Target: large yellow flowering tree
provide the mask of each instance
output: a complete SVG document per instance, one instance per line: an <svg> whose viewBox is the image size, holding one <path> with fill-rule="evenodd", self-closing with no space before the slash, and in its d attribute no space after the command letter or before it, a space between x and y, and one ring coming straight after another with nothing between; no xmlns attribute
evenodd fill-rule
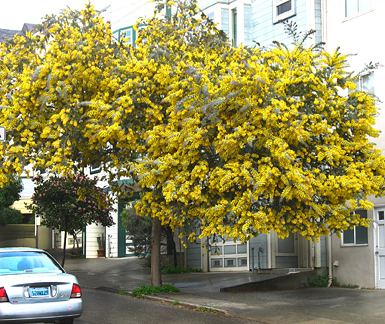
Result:
<svg viewBox="0 0 385 324"><path fill-rule="evenodd" d="M109 27L90 5L81 12L65 11L63 15L45 20L41 33L16 37L11 44L0 44L0 97L1 103L0 124L7 128L9 141L1 146L0 182L4 182L8 173L19 173L27 166L65 173L92 163L101 163L113 180L124 177L133 177L141 198L136 204L137 213L154 218L153 235L157 240L160 224L168 225L193 239L199 227L201 237L217 234L229 238L246 240L260 233L275 231L282 237L295 232L309 239L367 222L354 213L355 208L372 208L367 196L381 194L384 188L385 160L368 138L378 135L373 126L376 113L375 98L355 88L354 76L346 72L346 57L337 52L329 53L318 47L306 47L299 41L289 48L279 43L271 48L232 48L224 36L198 9L194 0L179 0L174 5L173 16L165 17L159 14L143 22L147 26L139 32L136 48L113 42ZM154 276L160 272L155 266ZM158 277L153 283L161 283Z"/></svg>
<svg viewBox="0 0 385 324"><path fill-rule="evenodd" d="M6 181L5 175L11 173L20 173L27 165L29 169L43 169L51 172L70 173L78 171L88 165L100 162L108 152L113 154L121 137L127 138L129 130L107 124L106 114L114 121L119 120L119 107L115 106L118 98L122 98L120 85L125 76L120 70L121 62L125 62L130 54L126 47L114 41L110 27L90 4L80 12L67 9L57 16L48 16L32 33L16 36L11 42L0 44L0 103L1 107L0 124L7 129L7 142L2 144L0 183ZM104 137L108 132L108 144ZM98 135L97 140L93 137L96 131Z"/></svg>
<svg viewBox="0 0 385 324"><path fill-rule="evenodd" d="M358 208L372 208L367 196L382 194L384 186L385 159L369 138L378 136L373 126L376 114L375 100L371 95L356 89L354 76L346 71L346 57L337 52L329 53L318 46L306 47L300 38L294 38L294 45L288 49L283 43L270 48L232 48L221 40L220 34L208 23L207 29L198 29L202 24L194 1L180 2L175 17L167 21L152 20L139 42L133 69L139 71L137 78L146 80L133 101L142 103L148 123L142 136L144 157L132 167L143 192L141 200L136 206L139 213L150 215L175 228L184 228L192 239L196 234L194 224L199 227L201 237L217 234L230 238L247 240L256 235L274 230L282 238L291 233L297 233L309 239L344 230L354 225L365 225L367 221L353 211ZM138 86L130 84L127 89L131 92Z"/></svg>

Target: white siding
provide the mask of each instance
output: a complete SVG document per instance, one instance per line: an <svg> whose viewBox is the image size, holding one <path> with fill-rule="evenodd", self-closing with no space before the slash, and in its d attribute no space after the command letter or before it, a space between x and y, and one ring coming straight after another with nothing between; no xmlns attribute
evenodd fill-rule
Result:
<svg viewBox="0 0 385 324"><path fill-rule="evenodd" d="M87 226L86 231L86 258L94 258L98 257L97 252L98 248L99 250L97 238L103 236L101 235L105 235L105 229L103 226L99 225L92 224Z"/></svg>
<svg viewBox="0 0 385 324"><path fill-rule="evenodd" d="M252 4L252 8L253 40L264 46L271 45L272 41L277 41L289 44L293 41L287 34L284 29L284 25L281 23L273 23L273 1L259 0L255 0ZM296 0L296 15L288 19L297 23L299 31L308 31L310 27L308 21L315 19L312 17L308 17L307 5L311 1L303 0ZM311 28L315 28L315 26L311 26Z"/></svg>
<svg viewBox="0 0 385 324"><path fill-rule="evenodd" d="M118 215L117 211L118 209L118 205L117 202L114 206L115 212L112 213L114 223L116 223L112 226L106 228L106 257L118 257Z"/></svg>

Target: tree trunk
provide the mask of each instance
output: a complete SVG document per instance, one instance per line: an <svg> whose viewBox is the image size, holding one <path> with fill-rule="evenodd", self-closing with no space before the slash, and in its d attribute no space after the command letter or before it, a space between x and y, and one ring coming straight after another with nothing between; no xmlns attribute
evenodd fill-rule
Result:
<svg viewBox="0 0 385 324"><path fill-rule="evenodd" d="M151 261L151 285L154 286L161 286L161 282L160 261L160 238L161 228L160 221L157 217L152 220L152 238Z"/></svg>
<svg viewBox="0 0 385 324"><path fill-rule="evenodd" d="M63 256L61 266L64 267L66 255L66 251L67 237L67 233L65 230L64 241L63 252Z"/></svg>

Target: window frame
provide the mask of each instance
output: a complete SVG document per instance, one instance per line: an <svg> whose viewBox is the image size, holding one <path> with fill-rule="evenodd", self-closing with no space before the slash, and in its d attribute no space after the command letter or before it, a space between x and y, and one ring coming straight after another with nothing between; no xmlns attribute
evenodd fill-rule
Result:
<svg viewBox="0 0 385 324"><path fill-rule="evenodd" d="M348 4L349 0L345 0L344 3L345 3L344 10L344 15L345 19L353 18L362 14L364 14L373 10L373 1L371 0L355 0L355 7L351 14L348 15ZM360 5L362 1L368 1L368 8L360 10Z"/></svg>
<svg viewBox="0 0 385 324"><path fill-rule="evenodd" d="M97 174L101 172L101 165L99 164L93 164L95 165L90 165L89 167L89 171L90 175L92 175Z"/></svg>
<svg viewBox="0 0 385 324"><path fill-rule="evenodd" d="M296 15L296 1L294 0L273 0L272 12L273 18L273 24L275 24L283 21L287 19ZM278 6L282 5L283 4L287 2L290 2L291 4L291 9L281 14L278 14L277 12Z"/></svg>
<svg viewBox="0 0 385 324"><path fill-rule="evenodd" d="M344 240L344 230L341 234L341 247L357 247L368 246L369 242L369 228L362 226L355 226L351 229L348 229L349 231L352 230L353 232L353 243L345 243ZM362 227L366 229L366 243L355 243L357 242L356 229L358 227ZM366 218L368 218L368 212L366 209Z"/></svg>
<svg viewBox="0 0 385 324"><path fill-rule="evenodd" d="M357 90L362 91L364 91L372 95L376 94L375 93L375 76L373 71L367 71L363 73L362 73L358 76L357 85ZM371 77L372 88L366 90L365 87L365 79L369 80Z"/></svg>

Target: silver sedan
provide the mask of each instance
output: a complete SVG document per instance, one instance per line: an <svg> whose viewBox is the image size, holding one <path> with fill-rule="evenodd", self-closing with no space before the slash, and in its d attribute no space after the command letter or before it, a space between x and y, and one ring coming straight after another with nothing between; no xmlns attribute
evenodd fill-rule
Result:
<svg viewBox="0 0 385 324"><path fill-rule="evenodd" d="M82 306L81 289L75 276L66 273L64 269L58 264L56 260L43 250L27 248L0 248L0 323L5 322L13 323L44 322L73 323L74 318L81 316L82 310Z"/></svg>

